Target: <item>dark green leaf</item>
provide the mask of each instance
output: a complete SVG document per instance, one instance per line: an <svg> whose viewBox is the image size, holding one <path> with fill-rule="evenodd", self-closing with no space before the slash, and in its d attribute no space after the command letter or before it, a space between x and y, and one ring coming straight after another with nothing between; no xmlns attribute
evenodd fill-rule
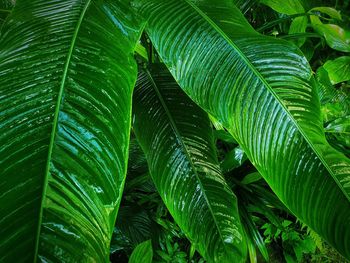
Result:
<svg viewBox="0 0 350 263"><path fill-rule="evenodd" d="M58 0L19 1L2 29L0 43L0 168L0 262L30 262L34 261L57 262L109 262L109 245L121 197L126 171L131 115L132 90L136 79L136 64L133 59L133 51L140 34L140 22L133 17L124 15L131 10L120 1Z"/></svg>
<svg viewBox="0 0 350 263"><path fill-rule="evenodd" d="M156 67L149 71L144 71L140 73L134 96L134 128L136 136L146 155L148 162L151 176L163 200L174 219L197 249L209 262L244 262L246 254L246 247L243 237L237 209L237 203L236 198L220 173L220 169L217 159L213 135L208 116L184 94L166 69Z"/></svg>
<svg viewBox="0 0 350 263"><path fill-rule="evenodd" d="M246 176L245 176L241 182L243 184L249 184L253 183L262 179L261 175L259 174L261 173L256 172L255 173L251 173Z"/></svg>
<svg viewBox="0 0 350 263"><path fill-rule="evenodd" d="M221 164L221 168L224 173L229 172L236 168L240 166L247 160L247 156L245 155L244 150L240 147L238 146L231 151L226 154L225 158L222 162Z"/></svg>

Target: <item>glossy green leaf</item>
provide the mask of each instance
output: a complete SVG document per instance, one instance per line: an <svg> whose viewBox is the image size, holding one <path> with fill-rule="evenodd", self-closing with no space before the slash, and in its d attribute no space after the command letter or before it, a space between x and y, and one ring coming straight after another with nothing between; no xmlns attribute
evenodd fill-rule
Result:
<svg viewBox="0 0 350 263"><path fill-rule="evenodd" d="M150 238L151 236L151 232L152 222L146 210L145 210L139 205L133 203L129 205L123 206L120 209L116 223L116 226L131 243L136 246L138 244Z"/></svg>
<svg viewBox="0 0 350 263"><path fill-rule="evenodd" d="M133 251L129 259L129 263L152 263L153 256L153 252L151 240L149 240L139 244Z"/></svg>
<svg viewBox="0 0 350 263"><path fill-rule="evenodd" d="M241 16L234 6L228 11L221 11L229 6L227 1L200 1L197 6L187 0L158 0L146 1L138 0L139 12L148 18L147 32L161 57L179 84L193 100L222 123L231 133L272 189L294 214L325 238L343 254L350 258L350 164L347 158L330 147L325 138L317 93L311 69L300 51L287 42L253 33L249 27L241 26L248 24L245 20L240 23ZM227 12L232 15L226 17Z"/></svg>
<svg viewBox="0 0 350 263"><path fill-rule="evenodd" d="M255 172L253 173L251 173L244 177L242 181L240 182L243 184L250 184L258 181L262 179L261 175L259 174L261 173Z"/></svg>
<svg viewBox="0 0 350 263"><path fill-rule="evenodd" d="M131 116L132 91L137 71L133 56L134 47L140 34L140 22L133 17L124 15L131 10L120 1L58 0L19 1L1 31L0 46L0 168L0 262L7 262L108 262L110 241L122 192L126 170Z"/></svg>
<svg viewBox="0 0 350 263"><path fill-rule="evenodd" d="M350 115L347 116L343 117L342 117L335 120L329 123L325 128L326 133L335 137L336 141L344 146L350 149Z"/></svg>
<svg viewBox="0 0 350 263"><path fill-rule="evenodd" d="M254 244L259 250L264 259L268 262L269 260L269 256L264 240L259 231L256 225L253 220L252 216L247 213L246 207L240 207L240 209L239 209L243 224L245 228L245 231L247 235L249 240L254 243Z"/></svg>
<svg viewBox="0 0 350 263"><path fill-rule="evenodd" d="M329 7L315 7L310 10L309 13L313 13L318 12L323 13L334 19L341 20L342 20L342 18L340 12L333 8Z"/></svg>
<svg viewBox="0 0 350 263"><path fill-rule="evenodd" d="M299 0L261 0L260 3L264 4L270 7L274 10L280 13L284 14L291 15L299 13L303 13L305 11L301 1Z"/></svg>
<svg viewBox="0 0 350 263"><path fill-rule="evenodd" d="M183 93L166 68L156 67L140 73L134 96L134 129L138 140L146 155L148 162L151 176L163 200L174 219L198 251L210 262L245 262L246 248L238 215L236 198L222 176L217 159L213 133L208 116Z"/></svg>
<svg viewBox="0 0 350 263"><path fill-rule="evenodd" d="M249 239L251 238L246 238L247 242L247 244L249 256L250 263L255 263L259 262L257 260L257 253L254 243Z"/></svg>
<svg viewBox="0 0 350 263"><path fill-rule="evenodd" d="M332 48L339 51L346 52L350 52L350 31L348 31L337 25L333 24L323 24L319 18L317 16L311 15L310 17L311 23L315 31L317 32L324 37L328 45Z"/></svg>
<svg viewBox="0 0 350 263"><path fill-rule="evenodd" d="M306 16L300 16L302 17L298 17L294 18L290 26L289 32L287 33L292 34L298 34L305 33L307 27L308 19ZM307 38L299 38L295 40L295 43L300 47L305 43L306 39Z"/></svg>
<svg viewBox="0 0 350 263"><path fill-rule="evenodd" d="M305 12L304 8L302 4L303 3L298 0L263 0L260 2L270 7L274 10L280 13L289 15L293 15L303 13ZM292 34L305 33L308 21L308 18L305 16L302 16L294 18L290 26L289 33L290 34ZM303 38L298 38L295 42L299 47L303 45L307 39Z"/></svg>
<svg viewBox="0 0 350 263"><path fill-rule="evenodd" d="M330 81L328 72L323 67L319 67L316 73L317 86L318 92L321 102L321 110L323 119L325 123L327 123L334 120L345 116L350 115L350 99L348 95L344 92L340 90L335 88Z"/></svg>
<svg viewBox="0 0 350 263"><path fill-rule="evenodd" d="M236 168L242 165L247 159L243 149L242 148L238 146L231 151L226 154L225 158L222 162L221 164L221 168L224 173L231 171Z"/></svg>
<svg viewBox="0 0 350 263"><path fill-rule="evenodd" d="M337 84L341 82L349 81L350 79L350 56L341 56L343 57L339 57L334 60L330 60L326 62L323 66L324 68L328 73L330 80L332 84Z"/></svg>

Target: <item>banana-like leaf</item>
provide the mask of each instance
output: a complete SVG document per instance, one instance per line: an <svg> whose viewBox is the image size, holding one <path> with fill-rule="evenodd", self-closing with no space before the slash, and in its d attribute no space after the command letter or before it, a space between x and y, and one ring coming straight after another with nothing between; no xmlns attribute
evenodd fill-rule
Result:
<svg viewBox="0 0 350 263"><path fill-rule="evenodd" d="M0 262L29 262L33 261L58 262L107 262L109 257L109 245L116 217L125 177L131 119L132 90L137 76L137 66L133 58L133 51L141 30L139 20L124 13L131 11L121 1L59 0L24 0L17 3L1 32L0 47L0 242Z"/></svg>
<svg viewBox="0 0 350 263"><path fill-rule="evenodd" d="M216 154L213 134L207 114L194 104L178 86L167 69L160 67L155 67L150 70L140 72L134 95L133 107L134 113L134 129L137 138L146 155L148 162L151 176L165 204L177 223L198 251L210 262L244 262L246 255L246 247L237 210L237 200L221 174Z"/></svg>
<svg viewBox="0 0 350 263"><path fill-rule="evenodd" d="M350 163L346 157L332 149L326 141L322 125L319 102L310 67L300 51L293 44L257 34L234 6L229 7L229 1L194 1L198 6L188 0L139 0L134 3L141 14L148 18L147 31L155 47L177 81L190 97L228 129L277 195L299 218L327 240L343 254L350 258Z"/></svg>

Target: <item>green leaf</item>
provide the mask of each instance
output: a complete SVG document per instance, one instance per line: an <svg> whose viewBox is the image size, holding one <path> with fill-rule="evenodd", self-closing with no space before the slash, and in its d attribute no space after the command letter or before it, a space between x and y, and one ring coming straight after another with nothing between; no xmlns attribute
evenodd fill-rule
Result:
<svg viewBox="0 0 350 263"><path fill-rule="evenodd" d="M248 236L248 238L259 250L264 259L268 262L269 260L269 255L263 239L257 227L254 222L252 217L247 211L245 207L240 206L239 210L245 230L245 232Z"/></svg>
<svg viewBox="0 0 350 263"><path fill-rule="evenodd" d="M326 14L330 17L334 19L341 20L342 20L342 18L340 12L333 8L329 7L315 7L310 10L309 13L313 13L318 12Z"/></svg>
<svg viewBox="0 0 350 263"><path fill-rule="evenodd" d="M238 146L231 151L227 153L224 160L222 161L221 166L222 171L225 173L229 172L236 168L240 167L247 159L247 157L244 152L244 150L240 147Z"/></svg>
<svg viewBox="0 0 350 263"><path fill-rule="evenodd" d="M302 17L298 17L294 18L290 26L289 32L287 33L291 34L294 34L305 33L307 27L308 19L306 16L300 16ZM306 39L307 38L299 38L295 40L296 45L300 47L305 43Z"/></svg>
<svg viewBox="0 0 350 263"><path fill-rule="evenodd" d="M255 263L259 262L257 260L257 253L254 243L249 239L251 238L246 237L248 250L249 253L249 257L250 263Z"/></svg>
<svg viewBox="0 0 350 263"><path fill-rule="evenodd" d="M235 5L235 6L239 8L243 14L245 14L250 10L254 8L259 2L259 0L233 0L233 2Z"/></svg>
<svg viewBox="0 0 350 263"><path fill-rule="evenodd" d="M280 13L290 15L300 14L305 12L304 8L302 4L303 3L298 0L261 0L260 2L270 7L274 10ZM298 17L294 18L290 26L289 33L290 34L306 33L305 32L307 27L308 19L306 16L300 16L302 17ZM300 47L305 43L306 39L307 38L299 38L294 42Z"/></svg>
<svg viewBox="0 0 350 263"><path fill-rule="evenodd" d="M311 24L315 31L324 37L328 45L333 49L344 52L350 52L350 31L348 31L335 24L323 24L319 18L316 16L312 15L310 16Z"/></svg>
<svg viewBox="0 0 350 263"><path fill-rule="evenodd" d="M134 245L138 244L150 238L151 236L151 232L152 222L148 215L147 211L140 206L133 203L129 205L123 206L119 209L118 217L116 223L116 227L122 232L124 236L128 238L131 242Z"/></svg>
<svg viewBox="0 0 350 263"><path fill-rule="evenodd" d="M329 123L325 128L327 135L331 135L336 138L337 143L339 143L346 147L350 148L350 115L347 116L343 117L342 117L335 120Z"/></svg>
<svg viewBox="0 0 350 263"><path fill-rule="evenodd" d="M311 69L300 51L287 42L253 33L249 27L245 32L241 25L248 23L244 21L236 27L242 17L234 6L229 11L221 12L227 3L220 6L221 1L209 1L209 9L202 0L197 6L188 1L169 0L163 1L158 0L146 1L140 0L139 12L149 19L146 29L156 49L183 90L198 104L222 123L231 133L275 193L291 211L345 255L350 258L349 242L350 238L349 220L350 216L350 164L347 158L330 147L325 138L317 93ZM231 20L225 13L230 13L232 17L237 17L232 22L229 31L226 26ZM222 19L226 23L221 27Z"/></svg>
<svg viewBox="0 0 350 263"><path fill-rule="evenodd" d="M333 85L336 84L350 80L350 56L341 56L343 57L339 57L334 60L330 60L326 62L323 66L324 68L328 73L330 80Z"/></svg>
<svg viewBox="0 0 350 263"><path fill-rule="evenodd" d="M321 109L324 122L327 123L334 120L345 116L350 115L350 100L347 94L341 90L335 88L330 81L328 72L323 68L325 67L321 67L317 69L316 75L318 92L321 102Z"/></svg>
<svg viewBox="0 0 350 263"><path fill-rule="evenodd" d="M304 8L301 1L299 0L261 0L260 3L264 4L270 7L277 12L284 14L291 15L304 12Z"/></svg>
<svg viewBox="0 0 350 263"><path fill-rule="evenodd" d="M126 171L131 115L132 91L137 72L133 56L134 47L139 37L141 24L134 17L124 15L131 10L121 2L80 0L73 1L34 0L30 1L19 1L1 31L0 72L0 182L0 258L1 262L33 261L58 262L109 262L109 245L121 197Z"/></svg>
<svg viewBox="0 0 350 263"><path fill-rule="evenodd" d="M208 116L183 93L168 71L162 67L154 67L150 70L140 72L138 81L134 95L134 129L138 140L146 155L148 162L151 176L166 206L176 222L199 252L210 262L244 262L246 254L246 247L238 215L236 198L221 174L216 154L213 134Z"/></svg>
<svg viewBox="0 0 350 263"><path fill-rule="evenodd" d="M262 179L261 175L259 174L261 173L255 172L253 173L251 173L244 177L242 181L240 182L243 184L250 184L258 181Z"/></svg>
<svg viewBox="0 0 350 263"><path fill-rule="evenodd" d="M128 262L131 263L152 263L153 255L152 243L151 240L148 240L138 245L133 251L130 257Z"/></svg>

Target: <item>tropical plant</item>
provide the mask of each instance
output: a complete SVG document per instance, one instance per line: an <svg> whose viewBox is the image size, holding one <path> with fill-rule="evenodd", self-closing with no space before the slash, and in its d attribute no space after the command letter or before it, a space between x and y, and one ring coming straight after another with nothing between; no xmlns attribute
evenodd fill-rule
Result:
<svg viewBox="0 0 350 263"><path fill-rule="evenodd" d="M349 36L336 9L306 5L298 1L286 1L290 4L282 5L280 1L262 1L278 19L252 26L244 16L253 17L249 10L259 6L258 1L204 0L31 0L4 1L0 2L0 218L0 262L107 262L111 252L126 251L132 262L157 260L179 262L191 261L226 262L246 262L248 251L252 262L257 261L256 248L268 260L266 245L254 214L263 214L269 221L265 227L267 236L295 242L285 246L287 257L301 259L304 251L313 251L312 241L292 231L288 219L279 220L273 209L291 213L350 260L350 186L348 82L350 78L347 55L335 53L324 62L311 60L316 55L301 52L310 44L308 37L317 35L318 47L323 48L326 44L336 52L350 52ZM219 162L214 136L222 136L234 145ZM229 175L247 159L255 168L240 178ZM176 239L189 239L190 255L182 252L183 244L177 244ZM268 36L273 26L281 27L281 37ZM282 225L284 232L272 233L270 222ZM145 155L139 154L134 137L130 140L131 128ZM128 149L138 157L128 164ZM150 234L157 231L158 248ZM302 247L290 254L290 246ZM123 198L123 207L117 219L118 209ZM316 78L312 70L317 65ZM169 231L153 230L160 227ZM289 29L283 29L287 20ZM124 186L127 196L122 197Z"/></svg>

